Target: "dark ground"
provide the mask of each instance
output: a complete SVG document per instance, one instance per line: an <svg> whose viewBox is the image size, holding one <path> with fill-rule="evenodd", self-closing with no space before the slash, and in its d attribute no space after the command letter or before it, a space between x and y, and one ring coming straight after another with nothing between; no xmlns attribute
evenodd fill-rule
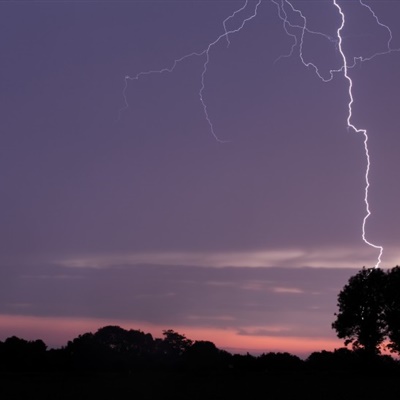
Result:
<svg viewBox="0 0 400 400"><path fill-rule="evenodd" d="M308 371L283 373L240 371L208 372L203 371L177 372L154 371L148 372L119 373L0 373L0 399L7 400L44 399L56 400L72 399L76 400L85 399L107 400L122 399L138 399L145 400L162 399L187 400L205 399L209 400L218 399L284 399L333 400L396 399L400 398L400 375L394 374L387 375L370 373L365 375L348 373Z"/></svg>

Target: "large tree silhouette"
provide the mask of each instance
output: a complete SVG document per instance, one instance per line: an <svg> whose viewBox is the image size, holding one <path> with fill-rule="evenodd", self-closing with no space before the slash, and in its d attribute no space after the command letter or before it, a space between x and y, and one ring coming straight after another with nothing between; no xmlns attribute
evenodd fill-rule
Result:
<svg viewBox="0 0 400 400"><path fill-rule="evenodd" d="M339 311L336 315L336 320L332 324L332 328L336 330L338 338L345 339L345 345L352 344L353 349L364 349L367 353L374 354L380 353L380 346L384 340L386 335L386 319L385 321L386 300L384 295L387 282L387 276L384 271L378 268L368 269L364 267L355 275L351 277L338 296L338 303Z"/></svg>

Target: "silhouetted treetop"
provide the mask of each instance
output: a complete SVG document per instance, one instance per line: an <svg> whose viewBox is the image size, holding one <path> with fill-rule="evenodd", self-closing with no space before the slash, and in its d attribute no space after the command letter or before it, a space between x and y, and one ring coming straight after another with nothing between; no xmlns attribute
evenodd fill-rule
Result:
<svg viewBox="0 0 400 400"><path fill-rule="evenodd" d="M168 353L176 355L182 355L193 343L193 341L178 333L171 329L163 330L163 334L164 338L163 343L163 350Z"/></svg>
<svg viewBox="0 0 400 400"><path fill-rule="evenodd" d="M336 318L331 327L336 330L338 338L345 339L345 345L351 344L354 349L362 349L370 354L380 354L384 341L388 341L387 347L394 352L400 352L400 269L397 265L395 268L385 271L379 268L368 269L364 267L355 275L351 277L338 296L338 302L339 312L335 314Z"/></svg>
<svg viewBox="0 0 400 400"><path fill-rule="evenodd" d="M45 344L41 339L29 341L13 336L8 338L4 342L0 342L0 370L27 370L35 368L38 369L42 367L47 348Z"/></svg>

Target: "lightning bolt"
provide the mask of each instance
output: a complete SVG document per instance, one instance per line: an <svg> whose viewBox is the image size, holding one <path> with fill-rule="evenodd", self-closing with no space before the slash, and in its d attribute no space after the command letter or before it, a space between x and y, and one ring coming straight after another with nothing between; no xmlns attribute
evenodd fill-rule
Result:
<svg viewBox="0 0 400 400"><path fill-rule="evenodd" d="M245 3L242 7L235 11L223 21L224 33L217 37L217 39L210 43L208 45L205 49L199 52L193 52L173 61L172 66L168 68L164 68L159 70L152 70L138 73L136 76L125 76L125 83L123 91L123 94L125 105L120 111L119 115L129 107L126 94L128 87L128 81L133 80L137 80L146 75L157 74L161 74L167 72L172 73L178 64L187 59L193 57L204 57L203 70L201 74L201 83L199 91L199 97L204 113L207 122L211 132L216 141L221 143L225 143L228 141L220 139L216 133L211 119L209 115L207 106L203 96L205 88L205 79L210 59L210 52L213 47L223 39L227 40L228 47L230 43L229 36L242 30L245 24L257 16L257 12L262 0L258 0L251 15L244 19L238 28L234 29L227 29L227 22L237 15L240 12L246 8L248 4L248 0Z"/></svg>
<svg viewBox="0 0 400 400"><path fill-rule="evenodd" d="M342 72L345 78L348 82L348 93L349 97L347 121L346 120L348 129L363 135L364 139L364 150L367 162L365 173L365 178L364 201L366 213L362 222L362 239L364 243L378 251L377 261L374 267L378 268L382 261L383 250L383 246L375 244L369 241L366 236L366 227L367 221L371 214L369 200L369 190L370 186L369 175L371 167L371 161L368 144L368 134L366 129L357 128L352 122L352 107L354 102L353 91L353 82L348 72L350 68L354 68L358 62L362 63L368 61L370 61L379 56L385 55L395 51L400 51L400 49L392 49L391 44L393 38L392 33L389 27L381 22L376 14L369 5L365 4L362 0L358 2L371 13L377 24L386 30L388 34L387 49L383 51L374 53L372 56L367 57L359 56L353 58L352 64L348 63L347 59L342 46L343 42L342 31L345 25L345 15L337 0L333 0L333 4L337 9L341 17L341 22L340 26L337 30L337 40L320 32L311 31L307 27L307 20L303 13L298 9L288 0L270 0L278 7L278 17L282 20L283 28L287 35L291 37L293 41L289 53L279 57L276 62L283 58L292 56L296 47L299 46L299 57L302 63L305 67L313 69L316 75L324 82L329 82L334 79L334 74ZM336 45L342 60L341 67L337 69L330 69L328 77L324 77L320 72L316 64L305 60L303 53L303 47L306 33L317 35L321 35ZM299 16L303 22L301 25L290 22L286 8ZM295 29L300 30L300 40L296 34L290 32L289 29Z"/></svg>
<svg viewBox="0 0 400 400"><path fill-rule="evenodd" d="M286 34L292 38L293 42L291 47L289 53L279 57L274 61L277 62L283 58L288 58L292 56L297 45L299 45L299 57L302 63L306 67L311 67L320 79L324 82L332 81L334 72L338 72L341 70L331 70L329 78L324 78L315 64L305 60L303 53L303 47L306 33L313 35L320 35L336 46L339 40L321 32L310 30L307 26L307 20L303 13L298 9L297 9L287 0L280 0L280 3L276 0L270 0L277 6L278 12L278 16L281 20L283 24L283 28ZM303 22L301 26L290 21L285 6L286 4L294 13L299 15ZM288 27L292 29L299 29L301 32L299 41L296 34L289 32Z"/></svg>
<svg viewBox="0 0 400 400"><path fill-rule="evenodd" d="M274 61L277 62L283 59L292 57L298 46L298 56L305 67L313 70L319 79L326 83L332 81L337 74L342 73L348 84L348 112L346 121L348 130L363 135L364 149L367 163L365 174L364 204L366 213L362 222L362 240L369 246L378 251L377 261L374 268L378 268L382 261L383 246L372 243L366 238L366 223L371 214L369 199L369 190L370 186L369 175L371 167L371 160L368 145L368 134L366 129L356 127L352 122L354 97L353 96L353 82L348 72L359 63L370 61L377 57L400 51L400 49L390 47L393 37L390 28L381 21L371 7L362 0L358 0L360 5L368 10L379 26L386 30L388 37L386 49L367 57L361 56L355 56L350 64L343 49L343 39L342 32L346 23L345 13L336 0L332 0L332 4L336 7L341 19L340 25L336 32L336 38L322 32L314 31L308 28L306 16L288 0L270 0L277 8L277 14L282 22L282 26L285 32L292 40L292 44L287 54L283 54ZM145 76L155 74L172 73L179 64L192 57L204 58L198 95L207 122L211 133L217 142L226 143L227 141L219 138L215 131L204 97L206 76L212 48L225 38L228 48L230 44L230 35L240 32L248 22L257 17L259 8L263 0L257 0L252 12L248 17L244 18L238 27L229 29L228 26L235 17L249 7L249 1L246 0L242 6L236 10L222 22L223 32L214 41L209 43L203 50L187 54L173 61L171 66L156 70L151 70L140 72L134 76L125 75L123 92L124 106L119 113L119 119L125 110L129 108L127 93L129 81L136 81ZM334 45L340 56L341 62L338 68L329 70L328 75L324 76L315 63L306 60L303 51L306 34L320 36L326 39L330 45ZM289 14L298 16L302 23L296 23L291 20Z"/></svg>
<svg viewBox="0 0 400 400"><path fill-rule="evenodd" d="M365 172L365 184L364 199L366 214L363 219L362 226L362 238L365 243L378 251L377 261L374 268L379 268L383 252L383 246L372 243L366 237L366 223L371 214L369 202L368 198L370 185L369 174L371 166L371 162L368 145L368 134L366 129L356 127L352 122L352 106L354 101L353 92L353 82L348 73L349 65L348 67L347 59L342 47L343 39L341 34L346 22L344 13L337 0L333 0L334 5L336 6L341 16L341 24L337 31L339 42L338 46L343 62L343 70L344 76L348 82L348 93L349 97L347 123L348 128L356 133L361 133L364 137L364 148L367 162L367 166ZM372 9L361 0L360 0L360 4L368 9L375 19L379 26L383 27L388 31L389 37L387 44L387 50L375 54L367 58L360 57L354 58L353 67L356 63L358 59L361 62L368 61L380 55L391 53L393 51L399 51L399 49L391 49L392 33L388 26L380 22L377 16Z"/></svg>

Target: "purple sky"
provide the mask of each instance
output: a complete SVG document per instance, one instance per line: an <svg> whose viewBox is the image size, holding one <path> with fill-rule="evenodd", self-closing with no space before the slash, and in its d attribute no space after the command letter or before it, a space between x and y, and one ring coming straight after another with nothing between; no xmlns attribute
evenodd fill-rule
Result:
<svg viewBox="0 0 400 400"><path fill-rule="evenodd" d="M245 1L180 1L1 1L0 6L1 145L0 168L0 341L13 334L28 338L43 338L50 346L61 346L78 334L112 323L161 335L161 329L174 329L193 339L212 340L221 348L261 351L289 351L300 355L341 346L330 326L333 321L338 292L361 267L374 267L379 252L362 241L362 223L367 211L364 201L367 162L362 134L347 128L349 85L342 72L334 73L331 82L323 82L308 63L313 63L324 80L343 65L337 35L342 19L333 1L295 1L290 3L307 17L307 30L302 38L303 19L285 1L279 15L277 1L262 0L255 15L240 31L224 36L224 20L245 5ZM347 71L353 82L352 124L367 131L371 163L369 201L372 214L366 221L367 240L383 247L382 268L399 265L397 248L400 235L398 150L400 146L398 109L400 80L400 52L394 51L357 64ZM341 48L350 64L356 56L367 58L400 47L400 2L338 1L346 17ZM256 11L257 1L252 1L225 24L227 30L235 31ZM184 58L170 73L137 74L171 68L177 58L207 50L209 59L201 91L206 54ZM216 140L207 121L200 94L212 124ZM385 25L392 29L392 41Z"/></svg>

